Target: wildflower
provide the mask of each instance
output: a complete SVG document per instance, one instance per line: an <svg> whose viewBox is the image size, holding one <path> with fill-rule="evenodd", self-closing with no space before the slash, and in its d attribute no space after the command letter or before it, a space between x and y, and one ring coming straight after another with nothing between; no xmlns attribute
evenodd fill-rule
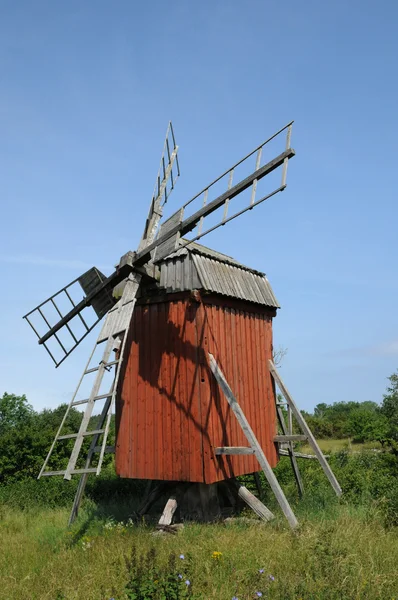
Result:
<svg viewBox="0 0 398 600"><path fill-rule="evenodd" d="M185 583L187 586L190 586L190 580L186 580Z"/></svg>
<svg viewBox="0 0 398 600"><path fill-rule="evenodd" d="M179 558L183 560L185 559L185 558L184 554L180 554Z"/></svg>
<svg viewBox="0 0 398 600"><path fill-rule="evenodd" d="M264 569L259 569L259 573L262 574L264 573Z"/></svg>
<svg viewBox="0 0 398 600"><path fill-rule="evenodd" d="M233 596L232 600L240 600L235 596Z"/></svg>
<svg viewBox="0 0 398 600"><path fill-rule="evenodd" d="M270 581L274 581L275 579L276 578L272 575L269 575L268 577Z"/></svg>
<svg viewBox="0 0 398 600"><path fill-rule="evenodd" d="M261 593L263 592L257 591L256 593L257 597L262 597L263 594Z"/></svg>
<svg viewBox="0 0 398 600"><path fill-rule="evenodd" d="M211 556L213 558L211 559L217 560L221 559L222 553L218 551L214 551Z"/></svg>
<svg viewBox="0 0 398 600"><path fill-rule="evenodd" d="M182 574L178 574L178 578L181 579L183 578Z"/></svg>

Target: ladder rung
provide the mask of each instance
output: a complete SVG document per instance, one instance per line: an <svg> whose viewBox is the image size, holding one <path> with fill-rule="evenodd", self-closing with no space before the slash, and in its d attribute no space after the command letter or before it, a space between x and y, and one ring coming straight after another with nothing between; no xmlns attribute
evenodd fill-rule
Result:
<svg viewBox="0 0 398 600"><path fill-rule="evenodd" d="M97 472L97 468L89 468L87 469L80 469L72 470L71 472L72 476L74 474L96 473ZM55 471L43 472L41 476L50 476L65 475L66 471L65 470L63 471Z"/></svg>
<svg viewBox="0 0 398 600"><path fill-rule="evenodd" d="M278 435L274 437L274 442L282 442L280 443L287 442L304 441L308 439L309 438L305 435Z"/></svg>
<svg viewBox="0 0 398 600"><path fill-rule="evenodd" d="M218 455L250 455L254 454L254 452L253 448L249 447L216 447L215 450L215 454Z"/></svg>
<svg viewBox="0 0 398 600"><path fill-rule="evenodd" d="M82 435L85 436L100 434L104 433L105 429L97 429L99 430L94 430L83 432ZM76 433L72 433L74 434L69 434L63 435L58 437L57 440L70 439L75 438L80 434Z"/></svg>
<svg viewBox="0 0 398 600"><path fill-rule="evenodd" d="M115 453L115 446L106 446L105 449L105 453ZM100 452L102 448L102 446L95 446L93 450L95 452Z"/></svg>
<svg viewBox="0 0 398 600"><path fill-rule="evenodd" d="M108 363L101 363L96 367L86 370L84 374L88 374L100 370L98 369L102 366L105 368L110 367L114 365L118 364L119 360L115 360Z"/></svg>
<svg viewBox="0 0 398 600"><path fill-rule="evenodd" d="M112 393L107 393L109 394L105 394L97 396L92 399L92 401L95 401L111 397L112 395ZM73 402L71 406L75 406L80 405L86 403L90 401L90 398L86 398L88 399L78 400L80 401Z"/></svg>

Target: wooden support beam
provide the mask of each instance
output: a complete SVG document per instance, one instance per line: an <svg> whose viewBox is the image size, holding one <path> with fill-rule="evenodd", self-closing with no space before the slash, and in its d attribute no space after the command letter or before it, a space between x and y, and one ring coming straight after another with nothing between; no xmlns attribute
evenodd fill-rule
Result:
<svg viewBox="0 0 398 600"><path fill-rule="evenodd" d="M150 258L151 251L177 233L182 236L191 231L199 222L201 218L209 215L223 205L227 199L231 199L238 195L247 189L252 185L254 180L259 180L283 164L285 159L289 159L295 156L295 151L290 148L285 151L265 165L256 170L250 175L212 201L208 204L200 209L181 223L160 237L141 251L137 253L133 262L134 266L139 266L146 263Z"/></svg>
<svg viewBox="0 0 398 600"><path fill-rule="evenodd" d="M291 441L288 445L287 453L290 458L291 463L299 494L301 498L304 494L304 488L301 476L295 455L293 451L293 444ZM278 418L283 434L287 434L287 430L285 422L283 413L280 406L277 404L277 414ZM279 454L281 454L281 449L279 449ZM289 427L290 429L290 422Z"/></svg>
<svg viewBox="0 0 398 600"><path fill-rule="evenodd" d="M306 435L298 435L294 434L290 435L288 434L286 435L276 435L274 438L274 442L282 443L287 442L292 442L305 441L308 439Z"/></svg>
<svg viewBox="0 0 398 600"><path fill-rule="evenodd" d="M249 447L218 447L214 448L215 453L217 456L224 455L250 455L254 454L254 452L253 448Z"/></svg>
<svg viewBox="0 0 398 600"><path fill-rule="evenodd" d="M269 484L277 499L279 504L289 523L292 529L298 527L298 522L291 508L261 447L240 406L226 380L213 355L209 353L210 368L215 378L224 394L242 429L250 445L254 449L254 453L264 473Z"/></svg>
<svg viewBox="0 0 398 600"><path fill-rule="evenodd" d="M269 521L275 518L274 514L255 496L244 486L238 484L238 495L262 520Z"/></svg>
<svg viewBox="0 0 398 600"><path fill-rule="evenodd" d="M318 460L317 456L316 455L308 454L304 453L294 452L294 457L299 458L309 459ZM279 449L279 454L282 456L290 456L289 451L284 449ZM325 458L329 458L329 455L324 455Z"/></svg>
<svg viewBox="0 0 398 600"><path fill-rule="evenodd" d="M168 500L161 516L158 523L159 526L167 526L171 525L174 514L177 508L177 502L176 498L172 496Z"/></svg>
<svg viewBox="0 0 398 600"><path fill-rule="evenodd" d="M319 461L337 496L342 495L342 490L337 480L325 458L311 431L289 392L283 382L272 360L269 360L269 369L275 381L286 400L290 406L296 420L298 424L307 437L309 445L311 446Z"/></svg>

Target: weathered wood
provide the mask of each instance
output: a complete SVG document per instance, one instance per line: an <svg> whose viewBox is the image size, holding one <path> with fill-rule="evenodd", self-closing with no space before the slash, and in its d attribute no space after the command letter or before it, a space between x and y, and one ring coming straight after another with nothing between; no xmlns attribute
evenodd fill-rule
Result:
<svg viewBox="0 0 398 600"><path fill-rule="evenodd" d="M274 514L255 496L243 485L238 485L238 495L262 520L269 521L275 518Z"/></svg>
<svg viewBox="0 0 398 600"><path fill-rule="evenodd" d="M215 447L214 450L216 455L249 455L254 454L254 450L250 447Z"/></svg>
<svg viewBox="0 0 398 600"><path fill-rule="evenodd" d="M77 517L87 482L89 473L84 473L81 477L78 485L68 523L70 527ZM91 463L92 457L94 453L101 450L101 446L97 446L99 437L99 433L92 439L85 463L85 468L89 468ZM108 394L102 410L97 422L97 428L102 429L108 412L111 400L111 394ZM111 390L113 390L113 385Z"/></svg>
<svg viewBox="0 0 398 600"><path fill-rule="evenodd" d="M228 198L231 199L238 195L250 187L255 179L259 180L276 169L283 164L286 158L290 159L296 154L292 148L284 152L259 169L225 192L208 204L200 209L181 223L182 224L176 226L166 234L160 237L151 244L137 254L134 261L135 265L139 266L146 263L150 258L151 251L177 233L182 236L191 231L197 225L201 218L209 215L223 205Z"/></svg>
<svg viewBox="0 0 398 600"><path fill-rule="evenodd" d="M319 461L337 496L342 495L342 490L337 480L325 458L310 429L283 382L272 360L269 360L269 369L275 381L286 400L290 406L296 420L298 424L307 437L309 445L311 446Z"/></svg>
<svg viewBox="0 0 398 600"><path fill-rule="evenodd" d="M304 488L299 469L295 455L293 451L293 443L289 441L287 453L289 455L294 475L296 482L298 488L299 496L302 497L304 493ZM283 434L287 435L287 430L285 422L283 413L279 404L277 404L277 414L278 418ZM292 431L292 424L289 418L289 433L293 432ZM279 447L279 454L281 454L281 450ZM291 416L291 410L289 416Z"/></svg>
<svg viewBox="0 0 398 600"><path fill-rule="evenodd" d="M279 504L289 523L292 528L298 527L298 522L275 476L261 447L242 410L226 380L213 355L209 353L210 368L226 398L240 425L250 445L254 449L254 453L263 471L270 486L276 497Z"/></svg>
<svg viewBox="0 0 398 600"><path fill-rule="evenodd" d="M159 526L167 526L171 525L174 514L177 508L177 501L175 497L170 497L167 502L158 523Z"/></svg>
<svg viewBox="0 0 398 600"><path fill-rule="evenodd" d="M308 459L318 460L318 458L316 455L294 452L294 457ZM279 449L279 454L283 456L290 456L289 450ZM329 458L329 455L324 455L325 458Z"/></svg>
<svg viewBox="0 0 398 600"><path fill-rule="evenodd" d="M298 435L294 434L292 435L286 434L288 435L276 435L274 438L274 442L284 443L285 442L291 442L304 441L308 440L306 435Z"/></svg>

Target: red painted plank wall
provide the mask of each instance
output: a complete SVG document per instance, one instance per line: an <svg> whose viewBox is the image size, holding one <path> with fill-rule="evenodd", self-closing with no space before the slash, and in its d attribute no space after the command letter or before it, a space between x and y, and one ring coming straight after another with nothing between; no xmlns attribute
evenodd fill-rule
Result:
<svg viewBox="0 0 398 600"><path fill-rule="evenodd" d="M273 386L266 362L272 355L272 313L263 307L215 296L196 302L188 294L172 300L137 305L128 342L124 377L116 407L117 429L116 456L116 471L122 477L211 483L226 478L259 470L256 458L249 456L215 457L213 448L219 446L246 446L247 442L223 395L219 391L207 364L207 352L212 352L223 370L271 465L276 466L277 454L272 440L276 432L276 418Z"/></svg>

